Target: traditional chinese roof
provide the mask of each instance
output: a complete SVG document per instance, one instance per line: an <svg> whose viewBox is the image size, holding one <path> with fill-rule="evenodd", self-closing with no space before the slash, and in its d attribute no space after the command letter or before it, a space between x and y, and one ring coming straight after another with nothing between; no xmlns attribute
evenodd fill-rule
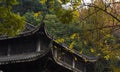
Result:
<svg viewBox="0 0 120 72"><path fill-rule="evenodd" d="M15 63L21 62L32 61L38 59L38 57L42 57L44 54L44 52L37 52L35 53L29 53L25 54L24 52L24 54L14 55L10 56L6 56L0 57L0 65L4 64Z"/></svg>
<svg viewBox="0 0 120 72"><path fill-rule="evenodd" d="M24 31L19 34L18 36L20 36L22 34L28 33L34 30L36 27L28 23L26 23ZM13 38L14 37L10 37L6 35L0 35L0 40L9 39L9 38ZM16 35L14 38L17 37Z"/></svg>
<svg viewBox="0 0 120 72"><path fill-rule="evenodd" d="M40 57L44 55L45 54L44 51L39 52L26 53L14 55L1 56L0 54L0 64L5 64L12 63L21 62L34 60L38 57ZM16 39L18 39L22 37L27 37L28 35L28 37L32 35L33 34L34 34L38 31L42 33L43 35L44 33L44 31L42 30L44 30L41 24L40 28L36 28L36 27L29 24L26 24L25 30L23 32L18 35L14 37L4 36L5 35L0 36L0 40L3 41L11 40Z"/></svg>
<svg viewBox="0 0 120 72"><path fill-rule="evenodd" d="M29 24L27 24L26 27L25 31L24 31L20 34L14 37L5 36L1 36L0 39L1 42L13 40L14 40L18 39L16 40L22 39L29 38L27 39L31 38L35 38L35 35L40 35L37 37L41 36L42 37L43 35L44 39L48 40L48 42L52 43L48 45L50 45L48 50L47 51L43 51L45 50L39 52L35 51L34 52L26 53L19 54L9 55L9 54L4 56L0 55L0 65L3 64L15 63L24 62L33 61L43 57L47 54L50 53L52 54L52 58L53 58L55 62L62 66L66 66L63 64L61 63L63 62L58 61L53 55L53 51L52 46L54 45L58 47L59 49L59 47L64 50L70 54L71 54L77 57L77 58L81 58L85 61L86 60L89 62L95 62L97 59L93 57L91 57L81 54L79 54L79 52L75 50L71 50L73 51L71 52L70 48L67 47L63 45L56 43L54 39L53 40L51 36L50 38L50 36L47 32L45 28L45 24L41 24L41 26L37 27L32 26ZM69 69L68 66L67 68Z"/></svg>

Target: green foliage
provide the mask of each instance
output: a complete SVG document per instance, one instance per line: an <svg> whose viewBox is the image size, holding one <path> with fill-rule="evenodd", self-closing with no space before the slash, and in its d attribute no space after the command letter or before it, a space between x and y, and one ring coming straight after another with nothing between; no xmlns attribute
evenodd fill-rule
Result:
<svg viewBox="0 0 120 72"><path fill-rule="evenodd" d="M40 13L40 12L35 13L33 12L27 12L23 15L26 19L26 22L36 26L40 24L42 16Z"/></svg>
<svg viewBox="0 0 120 72"><path fill-rule="evenodd" d="M73 12L72 14L71 10L62 10L58 12L57 16L62 23L66 24L70 23L73 19Z"/></svg>
<svg viewBox="0 0 120 72"><path fill-rule="evenodd" d="M18 4L13 6L13 7L12 11L16 13L20 12L18 13L21 15L23 15L27 12L35 12L44 11L46 9L45 5L43 5L38 2L41 0L16 0L20 3Z"/></svg>
<svg viewBox="0 0 120 72"><path fill-rule="evenodd" d="M17 5L18 3L18 1L16 0L0 0L5 4L3 5L10 6Z"/></svg>
<svg viewBox="0 0 120 72"><path fill-rule="evenodd" d="M15 5L19 3L15 0L2 0L3 4L3 5L0 6L0 34L13 36L16 35L22 31L23 31L25 24L25 18L20 16L21 15L16 14L11 11L12 7L12 5Z"/></svg>

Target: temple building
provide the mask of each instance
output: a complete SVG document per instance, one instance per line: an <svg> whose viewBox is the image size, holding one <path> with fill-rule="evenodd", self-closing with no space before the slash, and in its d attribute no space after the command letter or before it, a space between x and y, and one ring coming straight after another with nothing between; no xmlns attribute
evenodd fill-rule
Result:
<svg viewBox="0 0 120 72"><path fill-rule="evenodd" d="M63 45L56 43L50 36L46 31L45 26L45 24L41 24L41 26L37 28L34 27L30 25L27 25L25 31L24 31L20 34L18 36L12 37L4 36L0 36L0 71L3 72L95 72L95 64L97 59L92 57L91 57L81 54L75 50L69 50L71 49Z"/></svg>

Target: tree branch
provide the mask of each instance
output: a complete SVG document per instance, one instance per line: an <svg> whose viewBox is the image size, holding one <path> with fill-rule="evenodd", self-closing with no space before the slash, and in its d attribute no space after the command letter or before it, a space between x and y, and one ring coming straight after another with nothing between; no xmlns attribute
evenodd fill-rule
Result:
<svg viewBox="0 0 120 72"><path fill-rule="evenodd" d="M111 13L110 13L106 10L101 8L94 4L88 4L90 5L85 5L85 6L97 8L98 9L109 15L119 22L120 22L120 19L116 17L116 16Z"/></svg>
<svg viewBox="0 0 120 72"><path fill-rule="evenodd" d="M84 20L88 18L94 14L100 11L98 10L96 10L96 11L83 18L82 20Z"/></svg>
<svg viewBox="0 0 120 72"><path fill-rule="evenodd" d="M118 27L120 27L120 25L114 25L112 26L106 26L98 28L90 29L87 30L89 31L100 30L107 28Z"/></svg>

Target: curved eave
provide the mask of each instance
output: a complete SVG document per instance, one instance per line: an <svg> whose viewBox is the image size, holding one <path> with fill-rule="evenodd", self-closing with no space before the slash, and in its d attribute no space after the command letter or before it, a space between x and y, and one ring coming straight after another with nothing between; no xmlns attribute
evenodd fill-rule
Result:
<svg viewBox="0 0 120 72"><path fill-rule="evenodd" d="M82 54L81 54L77 51L73 49L72 50L69 48L65 46L61 45L58 43L54 41L54 43L60 46L67 51L71 52L69 53L73 53L73 54L78 56L79 57L83 58L85 62L95 62L99 59L96 57L92 57Z"/></svg>
<svg viewBox="0 0 120 72"><path fill-rule="evenodd" d="M40 58L41 58L46 55L47 52L41 51L42 52L31 53L21 54L17 55L5 56L0 57L0 65L8 64L15 63L27 62L36 60Z"/></svg>
<svg viewBox="0 0 120 72"><path fill-rule="evenodd" d="M13 37L7 36L0 36L0 40L5 40L17 38L27 36L32 35L36 33L44 34L46 37L50 38L47 33L45 29L45 24L41 24L40 26L32 30L23 32L22 33L18 35Z"/></svg>

